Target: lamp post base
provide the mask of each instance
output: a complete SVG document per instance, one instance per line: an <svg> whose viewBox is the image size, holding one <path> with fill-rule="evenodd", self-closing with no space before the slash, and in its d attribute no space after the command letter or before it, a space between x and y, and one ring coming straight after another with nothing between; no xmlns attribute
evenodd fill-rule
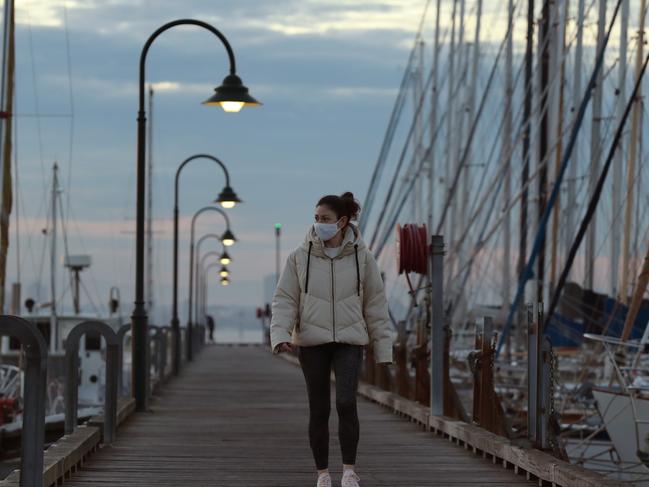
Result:
<svg viewBox="0 0 649 487"><path fill-rule="evenodd" d="M186 353L187 361L190 362L193 360L193 327L191 322L188 322L187 326L186 341Z"/></svg>
<svg viewBox="0 0 649 487"><path fill-rule="evenodd" d="M135 399L137 412L144 412L148 410L148 399L147 395L149 376L148 354L146 352L149 345L148 334L148 317L145 309L143 303L136 303L131 319L132 347L132 363L131 367L132 385L132 394Z"/></svg>
<svg viewBox="0 0 649 487"><path fill-rule="evenodd" d="M172 342L172 371L174 376L178 376L180 369L182 357L181 356L181 339L180 335L179 322L178 318L172 318L171 322Z"/></svg>

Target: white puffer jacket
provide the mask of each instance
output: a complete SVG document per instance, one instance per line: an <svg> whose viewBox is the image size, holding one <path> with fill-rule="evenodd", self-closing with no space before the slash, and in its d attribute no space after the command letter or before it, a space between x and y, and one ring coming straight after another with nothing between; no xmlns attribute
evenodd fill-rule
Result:
<svg viewBox="0 0 649 487"><path fill-rule="evenodd" d="M333 260L324 253L324 245L311 226L303 244L289 255L273 298L270 330L271 348L275 354L277 345L283 342L290 342L299 346L310 346L333 342L361 345L372 343L376 363L392 363L395 334L390 321L383 282L375 259L362 240L356 227L350 223L346 230L340 252Z"/></svg>

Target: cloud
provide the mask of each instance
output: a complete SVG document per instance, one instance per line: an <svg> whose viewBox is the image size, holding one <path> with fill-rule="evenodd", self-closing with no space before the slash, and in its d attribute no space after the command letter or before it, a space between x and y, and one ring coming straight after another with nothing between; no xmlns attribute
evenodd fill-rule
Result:
<svg viewBox="0 0 649 487"><path fill-rule="evenodd" d="M66 11L84 11L89 12L102 8L117 6L127 6L139 2L135 0L63 0L59 2L55 2L52 0L29 0L21 2L17 2L15 13L16 24L21 24L30 25L33 27L61 27L65 25L65 19Z"/></svg>
<svg viewBox="0 0 649 487"><path fill-rule="evenodd" d="M398 93L398 88L384 88L365 86L340 86L338 87L333 87L326 90L326 93L334 97L345 98L369 97L373 98L378 97L385 97L394 98Z"/></svg>
<svg viewBox="0 0 649 487"><path fill-rule="evenodd" d="M287 36L310 35L325 35L338 32L349 32L362 33L385 30L410 31L417 26L422 10L423 3L418 0L384 1L380 2L363 0L326 1L307 0L293 4L290 11L277 11L262 19L254 18L244 23L251 27L273 31Z"/></svg>
<svg viewBox="0 0 649 487"><path fill-rule="evenodd" d="M398 92L397 87L355 86L333 86L319 87L300 83L294 84L278 84L274 85L268 84L255 84L252 88L257 97L278 96L294 97L298 93L330 98L370 98L383 97L394 98ZM114 98L133 98L137 96L138 86L136 82L89 77L75 79L75 84L78 90L82 90L88 94ZM167 95L183 95L187 94L207 97L211 94L215 87L207 83L197 83L163 80L147 84L147 88L151 85L156 93L163 93ZM60 75L48 75L48 82L63 87L67 86L68 80L66 76Z"/></svg>

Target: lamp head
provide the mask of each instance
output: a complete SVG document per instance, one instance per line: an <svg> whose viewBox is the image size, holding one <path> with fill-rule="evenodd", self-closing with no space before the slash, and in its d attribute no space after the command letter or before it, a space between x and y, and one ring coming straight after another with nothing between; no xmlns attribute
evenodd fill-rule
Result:
<svg viewBox="0 0 649 487"><path fill-rule="evenodd" d="M220 86L215 89L215 94L207 100L203 102L204 105L213 106L221 106L225 112L239 112L245 106L259 106L262 104L251 96L247 87L243 85L242 80L235 74L230 74L225 78Z"/></svg>
<svg viewBox="0 0 649 487"><path fill-rule="evenodd" d="M230 282L228 278L226 277L224 277L220 279L221 285L226 286L230 284Z"/></svg>
<svg viewBox="0 0 649 487"><path fill-rule="evenodd" d="M226 266L222 266L219 272L220 277L225 278L229 276L229 271Z"/></svg>
<svg viewBox="0 0 649 487"><path fill-rule="evenodd" d="M219 203L222 207L226 209L233 208L236 204L241 202L238 196L230 186L225 186L215 201L215 203Z"/></svg>
<svg viewBox="0 0 649 487"><path fill-rule="evenodd" d="M233 261L232 260L228 253L224 250L220 257L219 262L223 265L227 265L231 263Z"/></svg>
<svg viewBox="0 0 649 487"><path fill-rule="evenodd" d="M236 239L232 232L228 229L222 234L221 241L225 246L232 246L236 241Z"/></svg>

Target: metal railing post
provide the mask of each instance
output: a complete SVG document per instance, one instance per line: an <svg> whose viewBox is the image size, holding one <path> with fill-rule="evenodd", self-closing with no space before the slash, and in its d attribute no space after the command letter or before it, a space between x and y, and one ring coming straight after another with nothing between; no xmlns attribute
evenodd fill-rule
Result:
<svg viewBox="0 0 649 487"><path fill-rule="evenodd" d="M445 318L443 305L444 259L444 240L442 235L432 235L431 240L430 262L432 317L432 326L430 338L431 360L430 366L431 370L430 376L431 380L430 395L430 414L440 416L444 414L445 395L444 379Z"/></svg>
<svg viewBox="0 0 649 487"><path fill-rule="evenodd" d="M528 433L528 437L536 446L538 438L538 370L540 350L539 349L540 342L538 330L534 317L534 308L532 304L527 304L527 326L528 348L528 415L527 419Z"/></svg>
<svg viewBox="0 0 649 487"><path fill-rule="evenodd" d="M97 321L85 321L75 326L69 333L65 341L66 361L65 419L65 433L70 434L76 429L78 413L78 381L79 359L78 355L80 338L87 332L93 331L103 336L106 343L106 369L104 409L104 419L103 440L105 444L110 444L114 439L117 421L117 398L119 359L120 348L117 333L105 323Z"/></svg>
<svg viewBox="0 0 649 487"><path fill-rule="evenodd" d="M550 448L550 419L552 412L553 397L552 370L552 345L550 340L547 336L543 336L541 345L540 376L539 392L540 398L539 423L539 430L538 447L544 450Z"/></svg>
<svg viewBox="0 0 649 487"><path fill-rule="evenodd" d="M161 330L159 326L149 324L149 345L147 349L149 356L147 362L149 366L153 365L156 373L160 377L159 359L161 352L160 348L161 338ZM150 375L147 384L147 398L152 396L151 379ZM153 344L153 360L151 357L151 347Z"/></svg>
<svg viewBox="0 0 649 487"><path fill-rule="evenodd" d="M44 449L47 359L48 355L47 346L42 334L34 324L19 317L4 315L0 317L0 334L15 337L19 339L25 353L25 374L23 422L20 470L20 487L41 487L43 483L43 463Z"/></svg>
<svg viewBox="0 0 649 487"><path fill-rule="evenodd" d="M124 338L127 332L131 331L131 324L130 323L121 326L117 331L117 335L119 344L118 367L118 392L120 396L127 396L130 394L124 392L123 380L124 372L123 362L124 348Z"/></svg>
<svg viewBox="0 0 649 487"><path fill-rule="evenodd" d="M160 345L159 366L161 373L161 380L164 381L166 376L166 368L168 360L169 335L172 331L169 326L161 326Z"/></svg>

